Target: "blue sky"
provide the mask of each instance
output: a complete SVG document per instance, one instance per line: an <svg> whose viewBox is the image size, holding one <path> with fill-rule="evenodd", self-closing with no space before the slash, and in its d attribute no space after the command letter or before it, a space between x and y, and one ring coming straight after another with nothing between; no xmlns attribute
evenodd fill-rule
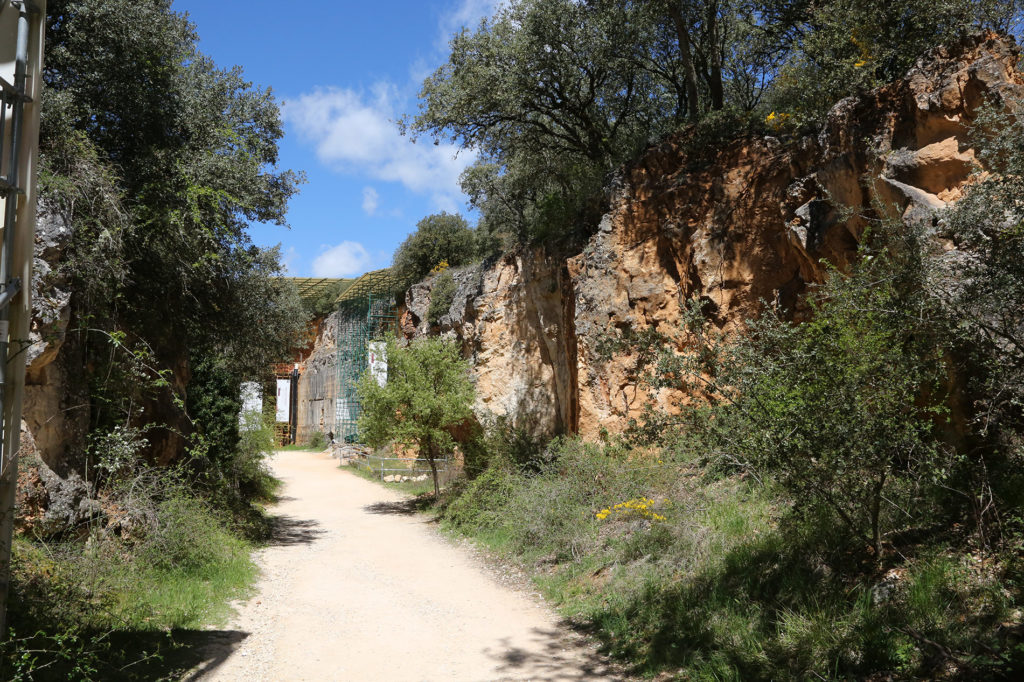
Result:
<svg viewBox="0 0 1024 682"><path fill-rule="evenodd" d="M443 210L466 213L465 198L458 189L457 176L473 159L472 153L425 141L415 144L399 135L393 121L405 113L415 113L421 81L447 58L447 38L462 25L474 26L495 7L495 0L387 0L363 2L315 0L289 4L268 0L213 2L206 0L173 0L176 11L187 12L199 32L201 49L222 67L241 66L247 79L258 85L271 87L282 107L286 135L280 143L280 167L305 171L308 180L289 204L290 230L272 225L254 225L251 232L255 243L269 247L280 242L289 274L296 276L346 277L389 265L393 252L423 216Z"/></svg>

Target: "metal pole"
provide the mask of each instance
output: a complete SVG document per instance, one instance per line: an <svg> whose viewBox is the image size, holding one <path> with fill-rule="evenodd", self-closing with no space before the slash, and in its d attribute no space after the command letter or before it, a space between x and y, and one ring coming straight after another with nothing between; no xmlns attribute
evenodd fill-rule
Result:
<svg viewBox="0 0 1024 682"><path fill-rule="evenodd" d="M12 0L5 9L17 9L17 33L13 93L8 92L7 100L11 102L11 148L8 157L4 218L3 255L0 259L0 356L0 413L2 417L0 459L0 639L6 636L6 607L8 602L15 499L25 367L24 346L28 337L31 314L30 290L22 284L31 280L36 204L35 177L38 149L39 108L44 36L45 1ZM24 108L27 102L33 103L29 115L25 116ZM27 90L27 83L31 89L31 98ZM31 69L31 82L27 77Z"/></svg>
<svg viewBox="0 0 1024 682"><path fill-rule="evenodd" d="M299 372L297 368L293 368L290 378L291 383L290 398L290 442L294 445L297 441L298 409L298 382Z"/></svg>
<svg viewBox="0 0 1024 682"><path fill-rule="evenodd" d="M19 5L15 64L14 87L18 93L12 103L11 128L11 141L7 162L7 183L11 188L6 195L3 243L3 256L0 260L0 292L6 295L12 284L14 231L19 198L16 190L19 186L19 153L24 102L21 96L24 92L27 63L29 25L28 12L24 5ZM7 389L7 363L9 344L9 306L0 306L0 356L3 360L0 364L0 414L3 414ZM0 436L4 440L3 466L4 474L11 463L12 454L7 451L8 435L5 430L8 425L4 423L4 431Z"/></svg>

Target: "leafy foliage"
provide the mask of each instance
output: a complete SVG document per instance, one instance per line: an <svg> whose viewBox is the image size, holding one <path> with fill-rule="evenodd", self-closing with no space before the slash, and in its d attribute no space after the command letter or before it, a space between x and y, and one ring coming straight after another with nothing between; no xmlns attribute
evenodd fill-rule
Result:
<svg viewBox="0 0 1024 682"><path fill-rule="evenodd" d="M452 36L450 59L423 82L419 113L403 122L410 135L450 139L479 154L462 178L463 189L479 213L480 255L489 256L523 245L551 239L573 239L594 229L602 211L606 176L656 139L683 126L711 120L712 135L698 125L687 137L698 152L749 132L765 132L765 118L789 121L791 126L814 125L837 100L901 76L926 50L976 29L1017 30L1022 10L1018 0L871 1L831 0L820 2L701 0L697 2L605 0L518 0L504 4L479 26Z"/></svg>
<svg viewBox="0 0 1024 682"><path fill-rule="evenodd" d="M699 313L694 319L692 355L662 355L655 385L687 385L708 395L712 404L687 410L686 424L716 455L728 463L771 477L787 490L800 507L824 507L878 556L883 552L883 537L914 519L918 524L933 507L925 493L949 474L950 456L933 435L933 422L943 419L943 358L923 327L911 321L921 319L924 301L912 298L921 288L907 287L890 256L882 252L866 258L848 275L833 273L829 287L810 299L812 320L795 326L771 312L752 324L747 334L734 341L725 341Z"/></svg>
<svg viewBox="0 0 1024 682"><path fill-rule="evenodd" d="M842 97L872 88L902 77L918 58L935 46L952 42L969 32L985 29L1012 31L1021 18L1019 2L995 0L943 0L937 3L918 0L880 1L832 0L824 3L802 2L766 2L770 15L785 20L780 27L792 40L786 47L787 56L775 79L770 97L770 106L778 111L794 112L805 117L819 117Z"/></svg>
<svg viewBox="0 0 1024 682"><path fill-rule="evenodd" d="M995 101L976 119L975 141L992 175L975 184L945 217L944 231L960 248L937 255L929 283L938 306L947 321L952 349L959 362L958 382L962 387L961 401L969 437L962 447L971 451L970 468L961 474L972 481L974 493L969 500L974 523L984 541L1005 534L1002 543L1012 542L1021 531L1024 506L1021 435L1024 431L1024 222L1022 204L1024 153L1020 138L1024 125L1024 110L1020 101Z"/></svg>
<svg viewBox="0 0 1024 682"><path fill-rule="evenodd" d="M387 348L388 372L386 385L381 386L369 371L362 376L358 385L358 394L363 410L359 420L359 432L368 444L376 448L393 442L406 447L417 447L420 457L427 459L432 471L435 495L439 494L436 460L441 455L452 451L455 445L452 429L471 417L474 392L467 362L461 358L458 346L436 337L418 339L404 348L389 340Z"/></svg>
<svg viewBox="0 0 1024 682"><path fill-rule="evenodd" d="M14 547L10 620L13 629L0 645L0 677L6 680L149 680L176 677L193 665L177 659L187 644L176 640L183 629L198 628L229 615L226 599L242 596L257 571L249 556L251 547L231 533L214 509L195 495L176 470L146 468L111 484L105 502L115 521L102 529L95 523L88 530L89 542L46 543L17 538Z"/></svg>
<svg viewBox="0 0 1024 682"><path fill-rule="evenodd" d="M473 261L476 252L474 233L464 218L457 214L442 212L424 218L418 222L416 231L408 236L398 248L394 254L392 267L393 273L400 286L404 288L423 279L442 264L452 267L457 267Z"/></svg>
<svg viewBox="0 0 1024 682"><path fill-rule="evenodd" d="M238 68L222 70L198 50L195 27L166 0L52 0L47 6L40 154L40 227L50 227L38 301L49 302L50 286L70 292L71 321L58 358L66 370L69 412L66 466L82 473L107 514L82 530L91 540L58 548L22 543L19 548L37 563L15 577L22 603L12 605L12 624L24 638L18 641L39 660L18 659L14 670L28 680L40 667L58 679L113 679L134 663L111 644L120 635L136 634L150 646L145 632L197 626L253 578L246 545L234 533L252 530L262 517L251 501L271 494L274 482L262 462L271 445L266 429L238 430L238 391L242 378L258 378L301 330L305 320L295 291L279 285L280 253L252 245L246 229L251 221L283 223L287 204L302 178L277 166L277 143L283 132L273 94L246 81ZM46 648L54 644L83 652L77 661ZM48 553L60 555L47 564L39 557Z"/></svg>
<svg viewBox="0 0 1024 682"><path fill-rule="evenodd" d="M346 281L341 281L331 286L326 287L315 296L303 300L303 306L309 319L321 318L329 315L336 310L336 300L346 285Z"/></svg>
<svg viewBox="0 0 1024 682"><path fill-rule="evenodd" d="M442 317L448 313L453 302L456 289L454 278L449 270L446 270L436 277L430 291L430 304L427 313L428 322L432 325L437 325Z"/></svg>
<svg viewBox="0 0 1024 682"><path fill-rule="evenodd" d="M494 456L482 474L449 490L440 514L447 526L470 536L530 571L541 590L568 618L585 623L611 653L648 675L671 672L695 680L862 679L885 671L898 679L919 679L951 674L980 679L1011 677L1021 666L1012 635L1002 626L1022 600L1012 572L979 562L952 537L948 543L931 541L886 557L897 565L865 570L847 533L837 533L833 513L791 515L785 490L750 475L724 477L716 461L700 464L700 452L597 446L572 440L550 442L539 468L518 468L501 456Z"/></svg>
<svg viewBox="0 0 1024 682"><path fill-rule="evenodd" d="M280 270L278 252L252 246L245 229L251 220L282 223L287 200L295 192L298 175L275 169L281 128L277 107L269 91L255 89L243 79L240 69L221 70L197 50L194 27L165 0L99 2L95 0L59 0L48 4L44 101L41 140L43 206L71 228L72 243L51 279L67 281L72 290L73 327L78 327L83 364L102 376L108 374L107 335L123 334L130 347L147 347L153 368L170 368L182 380L190 355L218 354L237 376L257 374L302 330L298 299L274 281ZM124 390L105 381L93 403L93 428L109 428L124 416L109 413L104 392ZM167 393L140 402L171 403Z"/></svg>

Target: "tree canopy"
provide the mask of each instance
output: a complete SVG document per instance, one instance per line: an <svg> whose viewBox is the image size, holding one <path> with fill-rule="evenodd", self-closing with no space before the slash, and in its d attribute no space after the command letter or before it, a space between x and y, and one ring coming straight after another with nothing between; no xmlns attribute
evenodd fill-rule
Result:
<svg viewBox="0 0 1024 682"><path fill-rule="evenodd" d="M359 380L358 391L362 412L359 421L360 436L371 446L378 447L394 443L417 448L419 456L427 460L432 470L435 495L439 494L437 458L452 451L455 445L452 430L471 416L474 391L468 363L462 359L458 346L437 337L424 337L403 348L390 341L387 347L388 374L385 385L380 385L369 370Z"/></svg>
<svg viewBox="0 0 1024 682"><path fill-rule="evenodd" d="M66 281L72 293L72 325L88 366L103 378L110 338L123 339L122 348L146 349L155 370L173 368L180 387L189 381L189 362L212 355L233 377L258 376L289 343L303 322L296 293L276 283L281 264L277 250L255 247L246 230L251 221L283 223L288 201L302 178L277 166L277 143L283 133L273 94L246 81L240 68L221 69L198 50L195 27L166 0L56 0L48 3L44 99L40 144L43 213L54 215L71 228L72 237L51 280ZM139 381L118 387L92 382L94 426L139 415ZM156 400L167 407L172 398L165 396Z"/></svg>
<svg viewBox="0 0 1024 682"><path fill-rule="evenodd" d="M475 234L461 215L442 212L425 217L418 222L416 231L408 236L395 252L393 259L393 273L401 286L406 287L422 279L434 270L460 266L471 262L476 256Z"/></svg>
<svg viewBox="0 0 1024 682"><path fill-rule="evenodd" d="M452 38L450 58L423 82L419 113L403 122L410 135L449 139L478 152L478 161L465 172L461 182L479 216L484 253L525 243L585 232L596 224L606 175L664 133L704 121L732 135L765 129L765 118L773 111L785 112L790 121L812 125L837 99L901 76L926 49L980 27L1008 30L1019 26L1021 4L1016 0L867 1L700 0L696 2L613 0L514 0L473 29L464 29Z"/></svg>

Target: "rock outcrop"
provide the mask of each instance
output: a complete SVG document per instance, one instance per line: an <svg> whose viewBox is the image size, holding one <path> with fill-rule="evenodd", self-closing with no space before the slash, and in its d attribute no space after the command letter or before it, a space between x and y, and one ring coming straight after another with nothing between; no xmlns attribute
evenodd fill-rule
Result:
<svg viewBox="0 0 1024 682"><path fill-rule="evenodd" d="M502 258L497 263L458 273L456 299L435 330L426 323L431 280L410 289L401 325L407 338L435 332L458 338L475 369L479 410L511 415L534 432L575 432L592 439L604 429L619 431L651 401L671 402L672 395L648 395L635 379L635 357L599 353L600 341L615 330L653 328L670 336L678 330L686 300L700 297L720 328L736 328L758 313L765 302L776 302L798 319L807 285L824 280L825 261L841 268L849 265L870 215L931 223L984 169L969 140L969 128L980 107L988 101L1024 96L1024 78L1017 68L1019 49L1009 40L990 33L937 49L920 60L904 79L867 94L838 102L819 136L788 139L783 136L742 139L701 160L687 153L687 131L661 141L623 171L612 187L611 208L582 251L567 258L540 249Z"/></svg>
<svg viewBox="0 0 1024 682"><path fill-rule="evenodd" d="M33 319L30 330L30 344L27 350L23 421L32 438L22 440L33 444L32 453L62 476L69 472L68 451L84 442L89 413L84 396L78 395L69 378L69 372L75 372L75 354L66 351L67 332L71 316L71 292L68 283L60 274L55 264L60 263L72 237L72 228L59 213L41 205L36 228L32 284Z"/></svg>
<svg viewBox="0 0 1024 682"><path fill-rule="evenodd" d="M460 341L475 370L478 414L510 415L521 426L535 433L569 432L577 430L579 417L576 373L576 344L573 285L566 260L538 249L505 258L490 266L482 266L453 273L457 288L449 312L441 317L438 331ZM401 327L406 336L432 333L426 318L433 278L413 287L406 293L406 305L401 317Z"/></svg>
<svg viewBox="0 0 1024 682"><path fill-rule="evenodd" d="M323 319L317 326L315 341L306 353L300 352L296 359L301 369L297 389L296 409L298 409L296 443L307 443L315 432L326 434L335 431L337 388L337 337L339 321L338 313L334 313Z"/></svg>

